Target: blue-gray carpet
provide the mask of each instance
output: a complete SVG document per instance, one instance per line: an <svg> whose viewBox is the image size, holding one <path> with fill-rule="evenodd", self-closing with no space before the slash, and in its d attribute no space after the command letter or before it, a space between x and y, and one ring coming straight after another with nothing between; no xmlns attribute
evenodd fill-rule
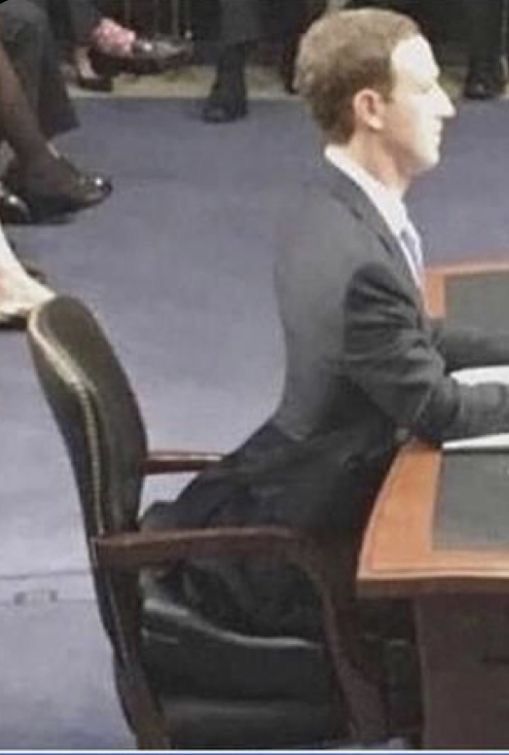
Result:
<svg viewBox="0 0 509 755"><path fill-rule="evenodd" d="M278 222L292 204L296 186L319 151L318 137L297 103L254 103L249 120L225 126L205 126L197 119L195 103L155 100L88 100L80 104L82 129L62 140L62 146L84 166L112 174L116 190L106 204L78 215L69 225L16 229L12 234L20 249L44 267L56 289L80 296L97 311L131 377L145 414L152 445L222 450L231 448L261 421L272 408L281 380L281 342L270 281ZM3 359L0 374L0 414L2 418L3 546L0 555L0 645L4 661L0 700L0 748L88 748L129 747L132 743L117 705L110 675L107 644L98 625L91 594L77 502L67 458L34 377L23 336L13 333L1 334ZM442 166L420 182L411 195L411 213L425 235L427 262L503 257L509 255L509 103L464 106L447 133ZM147 492L148 498L171 490L161 481Z"/></svg>

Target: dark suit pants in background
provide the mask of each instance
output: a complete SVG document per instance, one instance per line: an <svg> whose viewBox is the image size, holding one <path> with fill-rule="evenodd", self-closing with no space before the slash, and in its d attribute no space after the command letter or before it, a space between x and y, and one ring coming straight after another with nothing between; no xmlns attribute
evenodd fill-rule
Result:
<svg viewBox="0 0 509 755"><path fill-rule="evenodd" d="M507 77L506 51L507 17L508 8L506 0L492 0L481 2L477 0L464 0L464 4L469 62L469 68L465 85L465 96L477 99L488 99L500 95L504 90Z"/></svg>
<svg viewBox="0 0 509 755"><path fill-rule="evenodd" d="M60 16L65 15L64 22L66 25L71 42L75 46L89 46L92 33L99 23L102 16L93 0L49 0L49 9L56 19Z"/></svg>
<svg viewBox="0 0 509 755"><path fill-rule="evenodd" d="M16 0L0 5L0 35L9 56L22 84L23 88L38 119L41 130L47 138L66 132L78 125L74 109L66 90L65 84L60 71L58 57L49 21L46 0Z"/></svg>

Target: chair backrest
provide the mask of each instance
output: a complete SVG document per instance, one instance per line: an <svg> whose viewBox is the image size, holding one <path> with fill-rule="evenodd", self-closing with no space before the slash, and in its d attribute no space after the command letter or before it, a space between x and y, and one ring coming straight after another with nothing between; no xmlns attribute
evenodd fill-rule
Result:
<svg viewBox="0 0 509 755"><path fill-rule="evenodd" d="M95 536L135 530L143 480L142 466L147 454L146 434L136 400L127 378L107 338L91 313L80 301L69 297L56 297L35 309L29 319L28 338L36 369L42 387L64 439L76 479L88 543ZM115 645L114 610L106 576L93 569L103 622Z"/></svg>

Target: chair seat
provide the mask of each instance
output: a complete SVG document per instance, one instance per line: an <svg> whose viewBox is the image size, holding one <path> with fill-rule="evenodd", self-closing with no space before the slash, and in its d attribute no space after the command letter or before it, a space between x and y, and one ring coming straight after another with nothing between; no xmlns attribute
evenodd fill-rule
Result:
<svg viewBox="0 0 509 755"><path fill-rule="evenodd" d="M180 689L213 697L226 695L233 698L244 699L282 698L311 702L324 701L331 697L330 671L321 644L291 637L260 637L245 635L219 627L186 608L168 599L168 593L156 584L145 581L143 627L144 660L157 682L163 689L178 680Z"/></svg>

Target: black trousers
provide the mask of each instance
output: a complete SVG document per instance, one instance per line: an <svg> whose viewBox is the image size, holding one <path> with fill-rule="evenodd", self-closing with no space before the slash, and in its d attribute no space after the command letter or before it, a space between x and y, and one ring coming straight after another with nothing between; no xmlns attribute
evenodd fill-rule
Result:
<svg viewBox="0 0 509 755"><path fill-rule="evenodd" d="M220 0L220 40L224 46L256 41L262 36L260 5L259 0L224 0Z"/></svg>
<svg viewBox="0 0 509 755"><path fill-rule="evenodd" d="M92 0L51 0L50 12L60 16L65 16L64 21L69 38L72 44L76 46L88 46L93 31L101 20L102 15Z"/></svg>
<svg viewBox="0 0 509 755"><path fill-rule="evenodd" d="M470 62L474 64L497 62L506 51L507 17L508 9L506 0L463 0L464 9L467 28L467 39Z"/></svg>
<svg viewBox="0 0 509 755"><path fill-rule="evenodd" d="M312 16L323 10L325 6L325 0L193 0L193 26L198 38L217 39L222 46L227 46L258 41L263 38L274 37L282 37L303 31Z"/></svg>
<svg viewBox="0 0 509 755"><path fill-rule="evenodd" d="M0 8L0 36L33 110L37 117L42 132L48 138L67 131L78 125L76 114L67 92L59 67L55 43L49 21L46 0L15 0L15 2L1 3Z"/></svg>

